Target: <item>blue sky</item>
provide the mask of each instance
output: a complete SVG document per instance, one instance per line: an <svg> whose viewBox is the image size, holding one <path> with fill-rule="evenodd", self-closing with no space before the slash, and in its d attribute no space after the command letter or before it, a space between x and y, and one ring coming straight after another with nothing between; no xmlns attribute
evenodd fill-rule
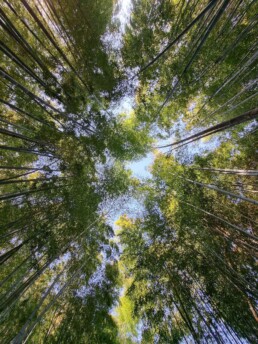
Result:
<svg viewBox="0 0 258 344"><path fill-rule="evenodd" d="M131 169L133 173L134 176L138 178L147 178L151 177L151 173L149 172L149 168L152 164L154 159L154 157L153 153L149 153L147 156L138 161L129 163L128 162L127 167Z"/></svg>

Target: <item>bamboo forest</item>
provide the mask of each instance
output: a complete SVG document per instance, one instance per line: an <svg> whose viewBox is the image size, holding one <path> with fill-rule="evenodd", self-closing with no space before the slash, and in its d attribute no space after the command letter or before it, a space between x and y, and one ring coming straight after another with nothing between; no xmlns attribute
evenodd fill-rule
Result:
<svg viewBox="0 0 258 344"><path fill-rule="evenodd" d="M195 344L254 344L258 342L258 102L258 0L0 0L0 305L0 344Z"/></svg>

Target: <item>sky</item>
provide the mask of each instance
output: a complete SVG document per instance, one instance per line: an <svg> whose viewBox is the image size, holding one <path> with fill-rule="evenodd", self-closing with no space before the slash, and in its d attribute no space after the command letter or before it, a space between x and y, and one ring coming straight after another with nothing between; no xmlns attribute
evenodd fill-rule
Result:
<svg viewBox="0 0 258 344"><path fill-rule="evenodd" d="M138 178L150 178L151 176L151 174L149 170L154 160L154 156L153 153L149 153L147 156L138 161L128 163L127 167L131 169L133 173L133 177L134 176Z"/></svg>

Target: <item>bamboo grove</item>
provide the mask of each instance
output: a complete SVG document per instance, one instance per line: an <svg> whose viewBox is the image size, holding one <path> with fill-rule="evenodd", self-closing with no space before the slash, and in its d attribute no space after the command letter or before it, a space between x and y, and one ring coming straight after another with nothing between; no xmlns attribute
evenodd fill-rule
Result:
<svg viewBox="0 0 258 344"><path fill-rule="evenodd" d="M0 5L0 123L0 269L0 323L1 343L127 343L255 343L258 337L257 288L258 224L257 213L258 197L257 139L258 97L258 2L254 0L23 0L1 0ZM129 167L131 162L140 160L152 153L151 177L137 177ZM129 111L121 110L125 101L133 103ZM123 8L130 12L125 16Z"/></svg>

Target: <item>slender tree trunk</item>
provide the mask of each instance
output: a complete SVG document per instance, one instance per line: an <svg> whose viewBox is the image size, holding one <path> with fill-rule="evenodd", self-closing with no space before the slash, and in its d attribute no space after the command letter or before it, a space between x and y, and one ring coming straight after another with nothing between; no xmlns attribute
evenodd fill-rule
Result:
<svg viewBox="0 0 258 344"><path fill-rule="evenodd" d="M3 28L14 40L20 44L25 51L29 53L29 54L37 63L41 69L54 79L55 79L55 76L51 73L47 67L38 57L29 44L22 36L17 30L10 20L8 18L2 9L0 7L0 15L1 21L0 19L0 24Z"/></svg>
<svg viewBox="0 0 258 344"><path fill-rule="evenodd" d="M50 154L47 152L43 152L27 148L21 147L15 147L3 145L0 145L0 149L5 150L16 151L14 152L24 153L35 154L40 156L44 156L52 158L57 157L57 156L51 153Z"/></svg>
<svg viewBox="0 0 258 344"><path fill-rule="evenodd" d="M27 195L49 190L53 189L53 187L50 187L46 188L42 188L34 190L29 190L17 193L7 194L0 196L0 201L3 201L19 197Z"/></svg>
<svg viewBox="0 0 258 344"><path fill-rule="evenodd" d="M224 12L226 8L229 3L229 0L224 0L224 2L221 7L209 23L205 33L191 58L187 64L184 68L180 76L179 75L178 81L166 98L159 110L159 114L161 111L168 102L174 93L174 92L179 84L180 80L184 74L188 71L192 64L194 60L200 51L202 47L207 39L210 33Z"/></svg>
<svg viewBox="0 0 258 344"><path fill-rule="evenodd" d="M190 167L190 169L198 170L202 170L206 171L219 173L226 174L242 175L245 176L258 176L258 170L246 170L230 169L212 168L206 168Z"/></svg>
<svg viewBox="0 0 258 344"><path fill-rule="evenodd" d="M36 140L38 139L31 138L22 134L5 129L0 128L0 134L8 136L13 137L37 144L45 146L49 145L50 143L42 141Z"/></svg>
<svg viewBox="0 0 258 344"><path fill-rule="evenodd" d="M190 136L186 138L167 145L156 147L158 148L162 148L171 147L179 144L193 139L197 139L208 136L216 132L225 130L232 127L245 122L253 120L258 118L258 108L255 108L241 115L226 121L220 123L216 125Z"/></svg>
<svg viewBox="0 0 258 344"><path fill-rule="evenodd" d="M33 93L28 89L22 85L12 77L5 71L1 68L0 69L0 74L3 78L7 80L20 89L26 94L33 100L36 102L46 106L54 111L59 114L63 115L63 113L58 109L54 107L50 104L44 100Z"/></svg>
<svg viewBox="0 0 258 344"><path fill-rule="evenodd" d="M43 119L37 117L21 109L6 101L0 98L0 102L1 102L17 112L18 114L22 114L28 117L33 119L38 122L47 126L53 130L57 130L59 129L55 127L54 128L52 124L48 122Z"/></svg>
<svg viewBox="0 0 258 344"><path fill-rule="evenodd" d="M37 171L43 171L51 173L54 172L60 172L60 170L54 169L43 168L31 167L12 166L0 166L0 169L9 170L23 170L34 171L32 172Z"/></svg>
<svg viewBox="0 0 258 344"><path fill-rule="evenodd" d="M10 258L18 251L28 242L29 242L32 238L33 237L29 238L17 246L10 250L0 256L0 265L1 265Z"/></svg>
<svg viewBox="0 0 258 344"><path fill-rule="evenodd" d="M165 49L164 49L153 59L146 65L140 69L140 70L136 75L140 74L152 65L162 56L176 43L201 19L205 14L208 11L216 4L217 0L211 0L207 6L204 9L188 26L171 42L167 45Z"/></svg>
<svg viewBox="0 0 258 344"><path fill-rule="evenodd" d="M60 62L47 46L44 43L38 36L29 26L23 18L19 15L11 4L6 0L4 0L5 2L8 6L18 18L28 30L36 39L44 48L55 61L58 64L56 65L60 64ZM60 85L59 81L55 78L55 82Z"/></svg>
<svg viewBox="0 0 258 344"><path fill-rule="evenodd" d="M19 344L23 342L26 343L33 330L43 317L45 313L49 310L56 301L58 297L60 297L66 289L74 280L77 277L84 267L86 263L84 263L77 269L63 286L53 298L54 299L50 302L48 304L41 312L33 323L21 332L14 338L12 339L11 344Z"/></svg>

